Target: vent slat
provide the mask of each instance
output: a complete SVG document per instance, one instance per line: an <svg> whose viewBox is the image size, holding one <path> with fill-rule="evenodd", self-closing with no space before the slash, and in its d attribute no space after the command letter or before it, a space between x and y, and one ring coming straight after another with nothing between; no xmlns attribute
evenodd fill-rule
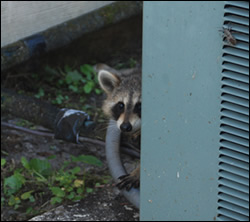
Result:
<svg viewBox="0 0 250 222"><path fill-rule="evenodd" d="M238 23L245 25L249 25L249 23L248 18L243 18L239 16L236 14L229 14L224 17L225 21L228 21ZM244 16L246 15L242 15L240 16ZM247 30L244 31L247 32ZM242 14L244 14L243 12Z"/></svg>
<svg viewBox="0 0 250 222"><path fill-rule="evenodd" d="M243 162L238 160L234 158L223 155L220 155L219 160L220 160L220 164L219 162L220 169L227 170L225 171L231 172L237 175L239 175L246 178L249 178L248 169L249 171L249 163ZM230 171L231 170L233 171Z"/></svg>
<svg viewBox="0 0 250 222"><path fill-rule="evenodd" d="M245 132L246 131L239 130L235 128L229 126L223 125L222 124L221 129L222 133L226 133L230 134L234 136L238 136L239 137L247 140L248 138L249 140L249 133Z"/></svg>
<svg viewBox="0 0 250 222"><path fill-rule="evenodd" d="M248 84L241 82L231 79L227 78L223 78L222 80L222 84L225 85L236 88L237 89L243 90L249 92L249 84Z"/></svg>
<svg viewBox="0 0 250 222"><path fill-rule="evenodd" d="M221 128L223 132L233 133L231 134L236 135L237 135L244 138L249 139L249 129L248 124L243 123L239 121L237 121L224 117L222 117L221 120L222 123ZM235 129L236 128L238 129Z"/></svg>
<svg viewBox="0 0 250 222"><path fill-rule="evenodd" d="M241 145L247 147L249 146L249 144L248 140L241 138L238 137L227 133L223 133L223 132L219 135L221 135L221 138L230 142L235 143L239 145Z"/></svg>
<svg viewBox="0 0 250 222"><path fill-rule="evenodd" d="M235 35L237 31L238 34L243 34L245 37L248 33L249 35L249 27L244 24L240 23L233 23L235 22L229 19L225 19L225 23L227 23L223 25L223 28L229 29L233 35L235 36L234 33Z"/></svg>
<svg viewBox="0 0 250 222"><path fill-rule="evenodd" d="M249 109L242 106L237 105L229 102L222 101L221 105L223 109L229 109L227 110L233 111L237 113L243 114L244 115L248 115L249 111Z"/></svg>
<svg viewBox="0 0 250 222"><path fill-rule="evenodd" d="M224 70L222 74L224 79L225 77L228 78L233 79L233 80L242 82L249 85L249 77L245 75L243 75L239 73L233 72L226 70Z"/></svg>
<svg viewBox="0 0 250 222"><path fill-rule="evenodd" d="M222 66L222 68L227 70L236 72L249 76L249 68L244 67L237 65L225 62L224 62Z"/></svg>
<svg viewBox="0 0 250 222"><path fill-rule="evenodd" d="M219 210L218 213L219 211L217 219L219 221L238 221L236 219L230 218L226 216L220 214L220 212L224 212Z"/></svg>
<svg viewBox="0 0 250 222"><path fill-rule="evenodd" d="M235 189L243 193L245 193L245 195L249 195L249 187L238 183L226 178L221 178L219 181L221 185L223 185L230 188Z"/></svg>
<svg viewBox="0 0 250 222"><path fill-rule="evenodd" d="M241 50L237 48L233 47L225 47L223 50L224 53L226 54L235 55L242 58L247 59L249 59L249 53L247 51ZM244 47L242 46L245 50L248 50L249 48L249 44L246 44Z"/></svg>
<svg viewBox="0 0 250 222"><path fill-rule="evenodd" d="M238 40L237 46L235 46L236 48L244 50L249 51L249 35L240 33L236 33L233 35L236 40Z"/></svg>
<svg viewBox="0 0 250 222"><path fill-rule="evenodd" d="M247 131L248 131L249 123L249 117L245 115L241 114L240 113L225 109L222 109L221 111L221 115L224 117L226 117L231 118L227 120L230 121L230 119L236 120L236 124L239 120L240 121L244 123L246 124L242 126L246 128L243 128ZM225 119L223 118L222 118L223 121Z"/></svg>
<svg viewBox="0 0 250 222"><path fill-rule="evenodd" d="M224 193L235 197L243 200L247 202L249 201L249 196L244 193L234 189L227 187L223 186L219 186L219 194L222 193Z"/></svg>
<svg viewBox="0 0 250 222"><path fill-rule="evenodd" d="M228 6L233 7L238 7L246 9L249 9L249 3L246 1L225 1L225 10L226 10Z"/></svg>
<svg viewBox="0 0 250 222"><path fill-rule="evenodd" d="M242 146L238 144L230 142L230 141L223 140L220 142L220 146L223 148L229 149L235 151L242 153L248 156L249 156L249 149L248 145L246 148L246 146Z"/></svg>
<svg viewBox="0 0 250 222"><path fill-rule="evenodd" d="M231 8L226 8L225 11L225 13L237 15L247 17L249 16L249 11L245 9L234 7L229 7ZM242 23L241 21L240 19L240 23ZM247 23L248 25L248 20Z"/></svg>
<svg viewBox="0 0 250 222"><path fill-rule="evenodd" d="M249 67L249 65L248 60L238 57L239 56L224 55L223 57L223 61L230 62L234 64L240 65L245 67Z"/></svg>
<svg viewBox="0 0 250 222"><path fill-rule="evenodd" d="M220 152L223 156L224 155L237 159L241 161L247 162L247 164L249 160L248 155L243 154L238 152L236 152L232 150L225 148L221 147L223 148L220 148Z"/></svg>
<svg viewBox="0 0 250 222"><path fill-rule="evenodd" d="M239 176L244 177L249 179L248 171L243 169L242 166L243 164L240 166L241 168L231 165L229 165L233 163L228 164L226 163L220 163L219 166L221 167L219 168L228 172L232 172L231 173Z"/></svg>
<svg viewBox="0 0 250 222"><path fill-rule="evenodd" d="M225 101L233 103L237 105L243 106L249 108L249 101L246 99L240 98L233 95L228 95L230 94L223 93L222 96L221 95L223 101Z"/></svg>
<svg viewBox="0 0 250 222"><path fill-rule="evenodd" d="M220 207L218 210L219 218L222 217L223 217L223 220L228 221L248 221L248 218L245 216L237 213L230 210L228 210L225 208ZM222 216L219 215L221 214Z"/></svg>
<svg viewBox="0 0 250 222"><path fill-rule="evenodd" d="M224 170L220 170L219 172L219 176L222 178L224 178L236 183L237 185L241 185L240 184L245 186L249 186L249 182L248 179L245 178L234 174L228 172Z"/></svg>
<svg viewBox="0 0 250 222"><path fill-rule="evenodd" d="M249 3L246 1L225 1L225 9L230 6L231 7L238 7L246 9L249 9Z"/></svg>
<svg viewBox="0 0 250 222"><path fill-rule="evenodd" d="M220 199L236 205L247 209L248 206L248 202L247 201L241 200L230 195L228 195L226 194L222 193L218 195Z"/></svg>
<svg viewBox="0 0 250 222"><path fill-rule="evenodd" d="M219 206L220 206L227 209L239 214L244 217L248 217L249 215L249 211L246 209L242 207L240 207L236 205L223 200L221 200L220 202L219 200L219 204L218 202Z"/></svg>
<svg viewBox="0 0 250 222"><path fill-rule="evenodd" d="M221 169L228 169L233 170L232 173L249 178L248 169L249 171L249 163L241 161L231 157L223 155L219 155L221 156L219 157ZM223 165L224 163L225 165L225 166Z"/></svg>
<svg viewBox="0 0 250 222"><path fill-rule="evenodd" d="M249 93L245 91L237 89L232 87L226 86L223 85L222 88L222 92L225 93L235 96L245 99L246 99L246 103L249 98Z"/></svg>

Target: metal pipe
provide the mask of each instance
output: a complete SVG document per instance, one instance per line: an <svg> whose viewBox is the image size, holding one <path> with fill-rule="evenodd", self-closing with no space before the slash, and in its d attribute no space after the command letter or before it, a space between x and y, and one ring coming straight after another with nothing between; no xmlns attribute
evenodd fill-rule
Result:
<svg viewBox="0 0 250 222"><path fill-rule="evenodd" d="M114 120L110 120L106 136L106 157L111 174L115 181L116 182L118 182L118 178L123 175L127 174L127 173L121 161L120 156L120 138L121 134L119 129L117 128ZM131 190L130 191L122 190L123 195L136 207L139 209L140 201L140 193L139 189L131 188Z"/></svg>

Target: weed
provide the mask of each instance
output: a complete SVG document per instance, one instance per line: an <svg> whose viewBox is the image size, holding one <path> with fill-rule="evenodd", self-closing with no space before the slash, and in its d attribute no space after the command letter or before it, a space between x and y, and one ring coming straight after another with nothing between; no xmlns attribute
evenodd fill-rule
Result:
<svg viewBox="0 0 250 222"><path fill-rule="evenodd" d="M68 97L63 95L62 91L66 92L67 91L78 94L83 94L87 95L93 92L98 95L102 93L102 90L98 87L98 83L97 74L94 70L92 66L88 64L84 64L79 67L79 70L66 65L64 69L60 68L56 69L48 66L45 67L45 71L44 82L48 83L52 88L57 87L56 94L56 98L51 101L55 104L62 104L66 100L68 100ZM45 88L40 87L37 94L35 94L35 98L40 98L45 96ZM37 75L33 74L32 77L37 81Z"/></svg>
<svg viewBox="0 0 250 222"><path fill-rule="evenodd" d="M64 162L59 170L53 169L51 163L48 161L53 161L54 157L49 157L46 159L39 159L35 158L28 161L25 157L21 157L21 166L14 169L6 166L8 165L6 159L2 158L1 161L1 170L4 175L2 178L4 195L1 198L1 206L7 205L15 210L25 206L26 208L26 213L30 214L39 213L33 210L32 206L37 205L38 202L45 199L53 205L67 200L70 201L75 201L80 200L95 190L96 184L105 183L109 181L104 177L94 176L87 172L79 166L75 165L82 163L88 164L100 167L102 166L102 162L94 156L86 155L81 155L79 156L71 156L71 160ZM74 168L69 166L74 165Z"/></svg>

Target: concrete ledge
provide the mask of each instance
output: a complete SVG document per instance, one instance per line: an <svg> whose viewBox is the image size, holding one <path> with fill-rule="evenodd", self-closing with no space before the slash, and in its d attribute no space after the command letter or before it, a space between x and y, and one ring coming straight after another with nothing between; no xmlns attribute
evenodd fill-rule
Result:
<svg viewBox="0 0 250 222"><path fill-rule="evenodd" d="M40 56L52 50L57 49L63 46L67 45L73 41L87 34L105 27L115 24L139 14L141 14L142 10L142 1L123 1L121 2L115 2L111 4L74 19L68 21L39 33L36 34L14 43L1 48L1 71L3 71L14 66L26 61L35 56Z"/></svg>

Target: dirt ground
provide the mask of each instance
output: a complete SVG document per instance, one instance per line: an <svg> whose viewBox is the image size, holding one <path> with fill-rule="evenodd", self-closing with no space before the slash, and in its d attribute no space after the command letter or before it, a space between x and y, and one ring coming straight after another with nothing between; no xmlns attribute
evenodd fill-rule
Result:
<svg viewBox="0 0 250 222"><path fill-rule="evenodd" d="M89 143L87 144L73 144L47 137L33 135L20 131L15 130L5 127L1 127L1 143L2 151L9 155L1 155L9 162L16 166L20 165L20 161L21 157L26 157L27 159L36 158L44 158L55 154L57 158L56 158L51 162L54 166L52 167L57 167L64 161L69 159L71 155L77 156L82 154L89 155L93 155L97 157L102 161L103 165L102 167L93 166L85 164L82 166L89 172L99 175L109 175L107 164L105 158L105 154L104 147ZM58 206L54 206L42 207L46 213L35 217L29 220L36 221L44 221L79 220L86 221L90 220L125 221L134 221L139 220L139 211L134 207L121 195L119 190L112 184L112 180L110 180L109 184L97 189L92 193L83 199L75 203L71 203L67 202ZM20 221L28 219L26 214L21 209L15 210L8 207L3 207L1 210L1 220L6 221L11 221L16 220ZM132 158L124 155L123 157L127 166L134 167L134 162ZM49 200L41 200L41 203L37 203L34 207L38 209Z"/></svg>
<svg viewBox="0 0 250 222"><path fill-rule="evenodd" d="M126 199L118 193L120 192L115 189L111 188L104 188L106 189L100 190L81 201L75 204L69 205L63 205L56 208L42 215L34 217L29 221L66 221L64 220L71 221L139 221L139 214L138 210L128 203Z"/></svg>

